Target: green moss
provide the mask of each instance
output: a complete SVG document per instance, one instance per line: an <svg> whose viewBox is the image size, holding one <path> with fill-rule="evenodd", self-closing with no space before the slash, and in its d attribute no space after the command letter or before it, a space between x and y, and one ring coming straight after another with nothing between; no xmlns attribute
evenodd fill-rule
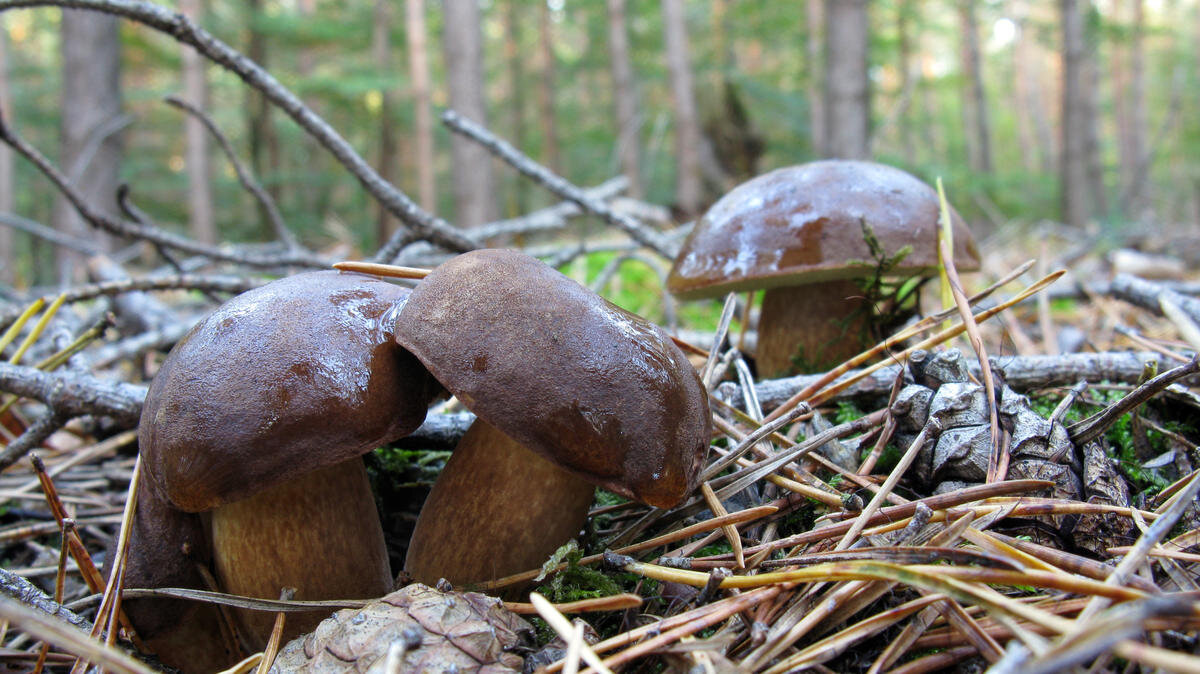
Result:
<svg viewBox="0 0 1200 674"><path fill-rule="evenodd" d="M608 596L620 593L621 589L619 584L603 572L593 567L580 565L583 553L576 541L571 541L557 549L543 567L543 573L535 581L543 579L555 567L563 563L567 564L566 568L552 575L549 582L539 588L540 592L554 603L562 603Z"/></svg>
<svg viewBox="0 0 1200 674"><path fill-rule="evenodd" d="M1159 468L1144 469L1141 464L1149 457L1139 456L1134 437L1133 412L1121 416L1104 433L1109 456L1115 459L1117 468L1130 482L1135 491L1158 491L1172 482ZM1077 401L1064 415L1062 421L1067 426L1087 418L1127 395L1127 391L1106 387L1102 384L1089 390L1088 395ZM1030 396L1031 408L1047 419L1059 403L1060 398L1046 395ZM1147 427L1145 434L1150 451L1154 454L1160 454L1169 450L1167 440L1160 431ZM1189 425L1171 421L1163 424L1164 428L1173 432L1195 432Z"/></svg>
<svg viewBox="0 0 1200 674"><path fill-rule="evenodd" d="M839 401L837 405L833 421L835 425L839 425L851 422L865 416L864 412L854 403L849 401Z"/></svg>

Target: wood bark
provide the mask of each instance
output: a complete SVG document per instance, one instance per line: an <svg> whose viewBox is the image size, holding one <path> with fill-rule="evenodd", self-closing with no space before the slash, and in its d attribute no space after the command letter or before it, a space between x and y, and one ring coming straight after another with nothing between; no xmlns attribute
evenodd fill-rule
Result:
<svg viewBox="0 0 1200 674"><path fill-rule="evenodd" d="M432 110L432 98L428 54L424 0L406 0L406 32L412 102L414 109L414 151L418 199L422 208L431 212L436 211L436 182Z"/></svg>
<svg viewBox="0 0 1200 674"><path fill-rule="evenodd" d="M993 169L990 125L985 87L983 79L975 5L974 0L960 0L959 8L962 44L961 44L963 68L965 76L965 99L963 108L966 119L968 156L969 165L976 172L990 173Z"/></svg>
<svg viewBox="0 0 1200 674"><path fill-rule="evenodd" d="M694 95L692 71L688 51L688 41L685 12L682 0L662 0L664 36L673 110L674 114L675 136L676 185L675 202L680 212L686 217L697 215L703 204L703 192L700 160L701 136Z"/></svg>
<svg viewBox="0 0 1200 674"><path fill-rule="evenodd" d="M202 122L191 115L185 115L185 162L188 178L188 199L191 237L204 243L214 244L218 241L215 219L212 190L212 170L207 133ZM206 71L207 61L193 49L185 46L181 51L183 98L199 109L207 111L209 103L209 93ZM180 0L179 10L193 20L202 23L205 10L204 0Z"/></svg>
<svg viewBox="0 0 1200 674"><path fill-rule="evenodd" d="M542 126L543 146L542 162L554 172L562 175L562 165L560 153L555 102L556 94L556 59L554 47L554 37L551 13L548 2L539 2L539 47L540 75L537 88L539 112L539 117ZM525 212L525 207L519 212Z"/></svg>
<svg viewBox="0 0 1200 674"><path fill-rule="evenodd" d="M1087 162L1087 127L1090 123L1085 88L1087 84L1084 71L1086 55L1084 17L1088 0L1060 0L1062 32L1062 65L1063 79L1061 104L1062 108L1061 204L1063 222L1074 227L1083 227L1090 216Z"/></svg>
<svg viewBox="0 0 1200 674"><path fill-rule="evenodd" d="M504 9L504 59L508 70L507 101L510 108L507 114L511 125L507 132L509 141L520 149L527 146L525 120L525 99L522 88L525 55L521 53L520 4L518 0L507 0ZM504 217L513 217L528 210L529 183L518 175L506 174L504 190L506 201L502 210ZM537 86L540 96L543 83L539 82Z"/></svg>
<svg viewBox="0 0 1200 674"><path fill-rule="evenodd" d="M246 88L247 101L246 108L249 145L252 168L273 199L279 204L281 191L278 183L275 179L281 168L280 146L272 118L272 106L264 95L252 88ZM257 26L263 14L263 0L249 0L246 10L249 16L249 32L246 56L265 70L269 64L267 37ZM259 206L259 218L264 236L271 237L272 233L269 217L265 209Z"/></svg>
<svg viewBox="0 0 1200 674"><path fill-rule="evenodd" d="M807 60L806 70L807 78L807 93L809 100L809 114L810 140L813 151L820 156L827 156L825 118L825 100L823 84L824 62L824 13L823 8L824 0L806 0L806 29L805 44Z"/></svg>
<svg viewBox="0 0 1200 674"><path fill-rule="evenodd" d="M398 173L399 145L393 118L396 93L390 83L385 83L380 92L377 170L383 179L394 185L398 183ZM392 71L392 51L391 47L392 5L391 0L376 0L374 4L371 46L372 58L379 78L386 78ZM398 220L380 204L377 209L376 230L377 245L383 245L397 226Z"/></svg>
<svg viewBox="0 0 1200 674"><path fill-rule="evenodd" d="M15 207L14 176L14 160L12 150L5 144L0 144L0 212L9 213L13 212ZM7 32L4 21L4 17L0 14L0 115L7 120L12 120L13 108L11 104L10 83L7 47ZM0 284L13 285L16 280L16 272L15 268L16 258L14 247L16 237L12 227L0 226Z"/></svg>
<svg viewBox="0 0 1200 674"><path fill-rule="evenodd" d="M117 213L116 191L120 182L119 169L122 155L121 126L120 49L117 17L81 10L62 10L61 41L63 77L60 149L60 166L86 200L96 207L109 213ZM56 206L55 227L65 233L96 241L98 249L109 249L112 244L108 235L93 230L63 198ZM60 247L57 253L60 281L66 282L82 270L82 261L77 253Z"/></svg>
<svg viewBox="0 0 1200 674"><path fill-rule="evenodd" d="M644 198L641 173L639 126L637 96L626 26L625 0L607 0L608 35L613 86L613 95L617 124L617 151L622 173L629 179L629 195L636 200Z"/></svg>
<svg viewBox="0 0 1200 674"><path fill-rule="evenodd" d="M446 62L447 83L451 107L465 117L485 127L487 123L480 12L477 0L446 0L443 6L445 23L443 45ZM457 134L452 140L452 165L456 219L460 227L473 228L493 220L496 214L494 180L490 157L485 149Z"/></svg>
<svg viewBox="0 0 1200 674"><path fill-rule="evenodd" d="M826 155L834 158L861 159L868 156L869 115L868 54L868 16L866 0L825 0L826 48L825 93Z"/></svg>

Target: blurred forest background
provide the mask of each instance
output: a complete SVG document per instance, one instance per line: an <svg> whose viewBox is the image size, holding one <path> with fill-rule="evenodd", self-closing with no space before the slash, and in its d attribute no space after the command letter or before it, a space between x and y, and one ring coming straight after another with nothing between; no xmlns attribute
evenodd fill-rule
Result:
<svg viewBox="0 0 1200 674"><path fill-rule="evenodd" d="M1052 220L1116 238L1162 226L1195 228L1200 215L1200 138L1200 2L1193 0L875 0L755 2L684 0L252 0L241 2L180 1L170 5L268 69L336 128L385 176L426 208L463 227L521 214L558 200L435 123L438 110L454 106L576 184L590 186L624 173L632 196L671 207L677 223L691 218L733 185L759 172L824 156L867 157L906 168L926 180L942 176L953 201L981 237L1013 224ZM394 227L357 182L290 120L231 74L201 59L167 35L98 13L41 8L0 12L0 108L14 128L77 180L89 198L115 214L117 185L130 185L133 203L160 224L203 241L270 241L271 227L211 138L162 97L176 94L204 109L272 194L290 228L315 249L342 244L340 255L367 254ZM0 232L0 282L20 287L60 282L70 275L69 259L32 231L39 224L108 246L80 222L38 170L0 145Z"/></svg>

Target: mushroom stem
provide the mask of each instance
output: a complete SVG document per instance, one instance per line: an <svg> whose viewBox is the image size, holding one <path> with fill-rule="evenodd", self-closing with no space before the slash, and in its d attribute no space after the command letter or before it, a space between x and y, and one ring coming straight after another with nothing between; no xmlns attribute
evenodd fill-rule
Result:
<svg viewBox="0 0 1200 674"><path fill-rule="evenodd" d="M456 585L483 582L540 566L560 546L576 536L584 524L595 490L589 482L562 469L513 440L486 422L477 419L460 441L425 502L409 545L405 567L415 580L432 585L441 577Z"/></svg>
<svg viewBox="0 0 1200 674"><path fill-rule="evenodd" d="M143 472L139 477L137 505L134 514L124 577L125 587L146 588L177 587L207 589L198 568L207 564L209 552L200 515L177 510L161 498L147 482ZM185 672L213 672L233 665L241 656L236 645L222 638L221 617L216 606L176 599L142 598L123 601L123 606L145 644L165 664ZM109 565L115 556L115 540L108 552Z"/></svg>
<svg viewBox="0 0 1200 674"><path fill-rule="evenodd" d="M829 369L869 347L868 320L870 308L865 306L862 290L851 280L841 280L797 286L773 288L765 291L758 328L756 363L759 376L766 378L785 376L798 372L819 372Z"/></svg>
<svg viewBox="0 0 1200 674"><path fill-rule="evenodd" d="M295 587L297 600L376 598L391 590L392 580L381 527L362 459L356 458L312 472L242 500L224 505L212 511L212 550L217 577L228 593L274 600L283 587ZM274 613L238 609L235 615L253 649L261 650L269 638L274 622ZM285 641L313 629L330 611L314 611L288 615Z"/></svg>

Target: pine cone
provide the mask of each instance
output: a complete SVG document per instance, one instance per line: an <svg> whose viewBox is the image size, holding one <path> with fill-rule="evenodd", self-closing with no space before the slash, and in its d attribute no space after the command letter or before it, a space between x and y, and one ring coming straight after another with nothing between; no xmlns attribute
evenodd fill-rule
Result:
<svg viewBox="0 0 1200 674"><path fill-rule="evenodd" d="M414 583L356 610L341 610L321 623L313 633L296 638L281 649L271 670L272 674L288 672L303 672L327 674L350 672L383 672L393 643L402 659L401 671L479 673L521 672L524 658L512 651L515 647L528 645L533 630L526 621L505 609L500 600L477 593L443 592L427 586Z"/></svg>

